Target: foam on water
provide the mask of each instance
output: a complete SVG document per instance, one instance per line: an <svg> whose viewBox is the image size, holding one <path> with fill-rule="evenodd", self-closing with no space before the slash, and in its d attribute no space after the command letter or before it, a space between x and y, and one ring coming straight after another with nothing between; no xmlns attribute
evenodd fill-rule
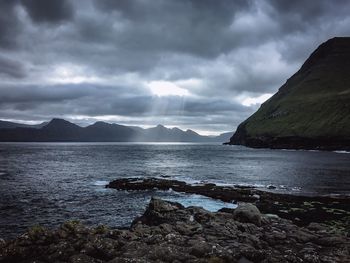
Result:
<svg viewBox="0 0 350 263"><path fill-rule="evenodd" d="M350 151L334 151L334 153L346 154L350 154Z"/></svg>
<svg viewBox="0 0 350 263"><path fill-rule="evenodd" d="M263 184L253 183L228 183L216 180L196 180L189 177L182 177L166 178L158 177L156 178L163 179L172 179L185 182L186 184L193 185L216 184L214 185L226 187L224 186L231 187L240 186L249 187L260 188L264 188L267 186Z"/></svg>
<svg viewBox="0 0 350 263"><path fill-rule="evenodd" d="M93 182L93 185L98 186L106 186L109 182L110 181L101 180L97 180Z"/></svg>
<svg viewBox="0 0 350 263"><path fill-rule="evenodd" d="M225 202L207 197L195 194L188 195L182 194L177 194L179 195L175 195L172 197L167 197L162 199L179 203L186 207L195 206L201 207L211 212L216 212L222 208L229 208L234 209L238 206L236 204Z"/></svg>
<svg viewBox="0 0 350 263"><path fill-rule="evenodd" d="M185 182L185 183L190 185L201 184L201 181L200 180L196 180L192 178L188 177L175 177L172 179L176 180ZM164 179L164 178L160 178L160 179ZM169 179L167 178L165 178L165 179Z"/></svg>

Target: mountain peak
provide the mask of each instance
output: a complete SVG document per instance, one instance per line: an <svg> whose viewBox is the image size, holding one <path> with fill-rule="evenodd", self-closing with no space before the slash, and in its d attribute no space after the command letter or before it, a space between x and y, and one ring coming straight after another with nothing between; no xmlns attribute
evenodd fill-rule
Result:
<svg viewBox="0 0 350 263"><path fill-rule="evenodd" d="M81 128L81 127L66 120L59 118L53 118L48 124L43 127L45 129L51 129L55 128L77 127Z"/></svg>
<svg viewBox="0 0 350 263"><path fill-rule="evenodd" d="M190 129L188 129L187 128L186 133L196 135L200 135L198 133Z"/></svg>
<svg viewBox="0 0 350 263"><path fill-rule="evenodd" d="M104 127L112 125L110 124L102 121L98 121L89 126L98 127Z"/></svg>
<svg viewBox="0 0 350 263"><path fill-rule="evenodd" d="M334 37L321 44L321 45L325 44L326 46L326 44L335 45L347 45L350 40L350 37Z"/></svg>
<svg viewBox="0 0 350 263"><path fill-rule="evenodd" d="M330 39L318 46L316 50L312 52L308 59L305 62L299 71L305 71L309 69L315 65L320 65L321 63L325 63L334 65L342 61L343 56L350 54L350 37L335 37Z"/></svg>
<svg viewBox="0 0 350 263"><path fill-rule="evenodd" d="M48 123L70 123L70 122L61 118L54 118Z"/></svg>

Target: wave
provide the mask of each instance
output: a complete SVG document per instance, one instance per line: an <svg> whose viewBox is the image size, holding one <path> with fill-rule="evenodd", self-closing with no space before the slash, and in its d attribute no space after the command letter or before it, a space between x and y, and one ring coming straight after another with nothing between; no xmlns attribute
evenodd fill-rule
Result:
<svg viewBox="0 0 350 263"><path fill-rule="evenodd" d="M335 153L348 154L350 154L350 151L332 151Z"/></svg>
<svg viewBox="0 0 350 263"><path fill-rule="evenodd" d="M108 184L109 182L110 181L98 180L96 181L94 181L93 185L98 186L104 186Z"/></svg>

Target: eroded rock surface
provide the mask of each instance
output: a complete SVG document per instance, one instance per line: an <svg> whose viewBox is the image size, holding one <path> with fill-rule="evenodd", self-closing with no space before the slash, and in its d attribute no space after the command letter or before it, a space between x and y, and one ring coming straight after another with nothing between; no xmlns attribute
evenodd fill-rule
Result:
<svg viewBox="0 0 350 263"><path fill-rule="evenodd" d="M108 262L112 263L127 262L271 262L350 262L350 238L340 233L334 233L327 227L321 224L313 223L305 227L299 227L290 221L271 215L262 215L260 224L238 221L234 213L224 212L212 213L198 207L185 208L179 204L157 199L152 199L144 215L134 221L130 229L117 229L111 230L105 227L88 228L77 222L67 222L56 230L50 230L40 227L33 228L28 232L14 240L3 243L0 247L0 262ZM257 212L256 207L243 205L244 211Z"/></svg>

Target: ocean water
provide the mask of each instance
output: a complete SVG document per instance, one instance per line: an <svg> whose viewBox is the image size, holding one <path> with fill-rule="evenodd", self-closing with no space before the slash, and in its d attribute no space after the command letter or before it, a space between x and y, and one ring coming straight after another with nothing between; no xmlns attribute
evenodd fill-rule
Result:
<svg viewBox="0 0 350 263"><path fill-rule="evenodd" d="M106 189L105 185L111 180L124 177L161 177L182 180L192 183L209 182L226 185L253 185L264 189L271 185L277 187L275 191L297 194L350 194L350 154L342 152L297 151L254 149L238 146L227 146L216 144L149 143L145 144L127 143L0 143L0 238L10 238L22 233L29 227L38 224L55 227L67 220L78 219L89 225L107 224L112 227L128 227L135 217L142 214L151 197L155 196L189 205L198 205L214 212L222 207L234 207L234 205L195 195L189 195L168 191L137 191L129 192Z"/></svg>

